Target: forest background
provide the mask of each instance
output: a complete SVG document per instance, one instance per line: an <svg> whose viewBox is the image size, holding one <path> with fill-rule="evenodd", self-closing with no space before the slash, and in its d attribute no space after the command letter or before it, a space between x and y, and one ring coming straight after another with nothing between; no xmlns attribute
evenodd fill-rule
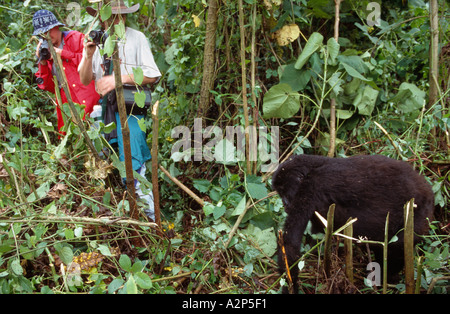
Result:
<svg viewBox="0 0 450 314"><path fill-rule="evenodd" d="M410 162L432 185L436 201L435 221L430 221L430 232L417 248L418 292L449 293L449 206L450 50L449 5L447 1L398 0L394 1L343 1L340 5L339 22L335 23L335 2L328 0L243 0L125 1L128 5L140 3L139 13L128 17L127 25L140 30L149 38L155 58L163 76L153 90L153 101L159 100L158 162L177 183L160 170L158 174L163 233L158 231L141 216L139 220L122 218L129 216L129 207L119 175L124 166L115 159L95 165L78 127L69 122L66 137L57 138L54 96L38 89L35 80L37 39L32 37L32 16L38 9L49 9L71 28L85 33L99 27L85 11L88 1L5 1L0 2L0 38L0 293L255 293L276 293L286 281L277 274L276 265L277 230L281 228L285 216L280 198L271 192L270 177L260 169L269 157L259 153L257 162L240 161L233 150L225 161L195 161L194 150L172 152L176 139L171 131L178 126L186 126L193 132L195 118L201 118L203 127L268 126L265 146L278 141L281 161L290 154L316 154L340 157L362 154L380 154ZM322 235L311 235L308 230L303 248L301 283L301 293L378 293L363 284L368 257L361 252L355 257L358 275L354 285L339 275L339 257L335 255L333 278L325 278L318 261L322 247ZM149 114L140 125L150 133L153 127L153 117ZM389 293L402 293L405 284L389 285ZM95 141L99 138L99 131L88 127L89 136ZM152 183L145 178L138 178L148 189ZM271 130L272 126L280 128L278 138ZM429 6L437 8L434 16Z"/></svg>

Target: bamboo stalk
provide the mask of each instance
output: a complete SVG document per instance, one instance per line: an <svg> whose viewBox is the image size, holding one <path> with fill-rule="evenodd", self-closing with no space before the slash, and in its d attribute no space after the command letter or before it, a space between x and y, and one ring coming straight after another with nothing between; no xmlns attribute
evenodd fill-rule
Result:
<svg viewBox="0 0 450 314"><path fill-rule="evenodd" d="M210 95L210 91L212 88L214 81L215 73L214 69L215 63L216 37L216 33L218 21L218 0L208 0L208 11L206 25L206 32L204 49L203 72L202 84L201 87L199 105L198 109L200 112L200 116L205 116L207 112L209 103Z"/></svg>
<svg viewBox="0 0 450 314"><path fill-rule="evenodd" d="M239 14L240 36L240 48L241 68L242 90L243 107L244 111L245 129L245 143L246 159L247 169L246 174L252 174L251 168L251 164L249 156L250 151L249 138L249 132L248 134L249 126L249 120L248 105L247 94L246 65L245 50L246 46L245 41L245 31L244 18L243 1L239 0Z"/></svg>
<svg viewBox="0 0 450 314"><path fill-rule="evenodd" d="M429 99L428 108L431 108L438 100L438 94L439 86L438 88L439 66L439 33L438 10L438 0L430 0L429 4L430 6L430 31L431 35L430 46L430 62L429 69L430 67L429 84Z"/></svg>
<svg viewBox="0 0 450 314"><path fill-rule="evenodd" d="M386 294L387 290L387 267L388 251L388 247L389 239L388 235L389 217L389 211L386 218L385 229L385 234L383 246L383 294Z"/></svg>
<svg viewBox="0 0 450 314"><path fill-rule="evenodd" d="M332 204L329 208L329 210L327 216L327 226L325 236L324 257L324 268L326 276L328 277L330 276L331 264L331 248L333 231L334 219L335 204Z"/></svg>
<svg viewBox="0 0 450 314"><path fill-rule="evenodd" d="M330 145L328 153L328 157L334 157L335 153L336 145L336 99L332 98L330 102ZM340 8L341 0L335 0L335 15L334 34L334 38L338 43L339 34ZM326 79L326 77L323 78Z"/></svg>
<svg viewBox="0 0 450 314"><path fill-rule="evenodd" d="M138 219L139 215L137 208L135 187L132 163L132 159L130 141L130 134L123 91L123 87L121 75L120 62L118 47L116 41L112 56L114 77L115 79L115 89L122 134L125 164L127 193L130 206L130 216L134 219Z"/></svg>
<svg viewBox="0 0 450 314"><path fill-rule="evenodd" d="M347 228L344 229L344 235L348 236L350 238L344 238L345 263L346 267L345 268L346 275L350 282L354 284L353 267L353 253L352 246L353 228L353 224L349 224ZM350 217L347 222L348 223L353 219Z"/></svg>
<svg viewBox="0 0 450 314"><path fill-rule="evenodd" d="M16 219L0 219L1 223L28 223L32 222L55 223L81 223L99 225L127 225L147 227L157 227L156 223L148 222L142 222L137 220L122 218L93 218L87 217L65 216L39 215L31 217Z"/></svg>
<svg viewBox="0 0 450 314"><path fill-rule="evenodd" d="M414 199L411 199L404 207L404 248L405 270L405 294L414 294L415 287L414 274L414 210L413 212L414 204Z"/></svg>
<svg viewBox="0 0 450 314"><path fill-rule="evenodd" d="M253 111L253 125L255 130L257 129L258 115L259 112L257 104L256 90L256 67L257 63L255 59L256 53L256 29L257 7L256 1L252 6L252 21L251 28L252 26L251 45L251 95L254 108ZM251 146L252 151L249 152L249 157L253 162L252 166L253 174L257 174L257 160L256 156L257 154L256 149L257 151L256 145L249 145L249 150ZM254 137L250 140L256 143L256 133Z"/></svg>
<svg viewBox="0 0 450 314"><path fill-rule="evenodd" d="M418 258L417 267L417 276L415 288L415 294L419 294L420 293L421 283L421 277L423 269L423 264L424 258L425 257L421 256Z"/></svg>
<svg viewBox="0 0 450 314"><path fill-rule="evenodd" d="M153 126L153 130L152 134L153 136L151 153L152 157L152 174L153 196L154 200L155 220L156 224L161 227L160 202L159 192L158 177L158 147L159 127L158 110L159 104L159 100L154 105L152 111Z"/></svg>
<svg viewBox="0 0 450 314"><path fill-rule="evenodd" d="M287 278L288 280L288 286L289 294L293 294L293 282L292 277L290 272L290 268L287 259L287 257L284 244L283 234L282 230L279 230L278 233L279 245L281 249L282 255L285 265Z"/></svg>

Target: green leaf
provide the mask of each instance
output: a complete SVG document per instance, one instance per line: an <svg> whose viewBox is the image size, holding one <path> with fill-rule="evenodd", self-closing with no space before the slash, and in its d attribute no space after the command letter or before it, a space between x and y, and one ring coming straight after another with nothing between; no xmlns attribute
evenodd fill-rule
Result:
<svg viewBox="0 0 450 314"><path fill-rule="evenodd" d="M263 252L268 256L274 255L277 249L277 240L276 236L272 227L262 230L254 225L250 224L244 232L250 237L254 239Z"/></svg>
<svg viewBox="0 0 450 314"><path fill-rule="evenodd" d="M302 52L298 58L295 64L295 69L299 70L304 66L309 59L312 54L321 47L323 41L323 37L320 33L314 32L310 37L304 48Z"/></svg>
<svg viewBox="0 0 450 314"><path fill-rule="evenodd" d="M361 80L366 82L370 82L372 80L367 79L355 69L351 66L344 62L341 62L341 63L345 69L347 73L351 76L355 78L357 78Z"/></svg>
<svg viewBox="0 0 450 314"><path fill-rule="evenodd" d="M137 294L138 291L137 288L136 282L133 275L130 274L130 275L125 285L127 293L128 294Z"/></svg>
<svg viewBox="0 0 450 314"><path fill-rule="evenodd" d="M71 248L66 246L64 247L63 247L58 251L58 255L63 263L67 265L71 263L73 259L73 252Z"/></svg>
<svg viewBox="0 0 450 314"><path fill-rule="evenodd" d="M208 180L204 179L194 179L193 181L193 185L199 192L204 193L208 192L209 188L211 184L212 183Z"/></svg>
<svg viewBox="0 0 450 314"><path fill-rule="evenodd" d="M98 249L102 255L107 256L112 256L112 255L108 246L101 244L98 247Z"/></svg>
<svg viewBox="0 0 450 314"><path fill-rule="evenodd" d="M337 109L336 110L336 115L338 119L342 120L349 119L353 114L353 112L349 110Z"/></svg>
<svg viewBox="0 0 450 314"><path fill-rule="evenodd" d="M136 283L140 288L145 289L149 289L153 287L152 282L149 276L145 273L141 272L138 272L134 274L134 275Z"/></svg>
<svg viewBox="0 0 450 314"><path fill-rule="evenodd" d="M374 89L369 86L367 84L363 90L360 89L357 96L352 104L358 109L358 113L362 115L371 115L375 106L379 91Z"/></svg>
<svg viewBox="0 0 450 314"><path fill-rule="evenodd" d="M211 214L212 214L215 208L216 207L212 204L207 202L206 201L203 207L203 210L206 216L207 216Z"/></svg>
<svg viewBox="0 0 450 314"><path fill-rule="evenodd" d="M141 85L143 81L144 77L143 71L141 67L137 67L132 69L133 71L134 81L135 81L137 85Z"/></svg>
<svg viewBox="0 0 450 314"><path fill-rule="evenodd" d="M215 220L219 219L221 217L225 214L226 210L226 206L224 205L220 205L222 206L215 206L213 213L213 216Z"/></svg>
<svg viewBox="0 0 450 314"><path fill-rule="evenodd" d="M28 203L29 202L32 202L36 200L36 195L37 193L38 198L40 199L46 196L48 192L50 189L50 182L48 181L46 182L44 182L37 190L36 188L36 193L35 193L31 193L27 198Z"/></svg>
<svg viewBox="0 0 450 314"><path fill-rule="evenodd" d="M418 88L416 85L409 83L404 82L400 86L397 95L390 99L389 101L397 104L399 110L405 113L409 113L422 108L425 102L426 93Z"/></svg>
<svg viewBox="0 0 450 314"><path fill-rule="evenodd" d="M145 118L142 118L138 120L138 124L141 130L141 131L145 133L146 131L146 127Z"/></svg>
<svg viewBox="0 0 450 314"><path fill-rule="evenodd" d="M134 98L135 102L138 107L143 108L145 105L146 95L144 91L140 91L135 93L134 94Z"/></svg>
<svg viewBox="0 0 450 314"><path fill-rule="evenodd" d="M10 267L11 269L15 276L21 276L23 273L23 269L20 263L20 261L19 259L15 259L11 262Z"/></svg>
<svg viewBox="0 0 450 314"><path fill-rule="evenodd" d="M112 14L112 10L111 6L107 5L103 6L102 7L100 10L100 16L102 21L105 21L110 18Z"/></svg>
<svg viewBox="0 0 450 314"><path fill-rule="evenodd" d="M293 91L289 84L278 84L269 89L269 90L264 96L263 102L263 106L264 118L270 118L274 117L279 118L290 118L295 115L298 111L300 107L300 94Z"/></svg>
<svg viewBox="0 0 450 314"><path fill-rule="evenodd" d="M111 295L112 294L120 288L124 284L124 280L119 278L115 278L109 285L108 287L108 291Z"/></svg>
<svg viewBox="0 0 450 314"><path fill-rule="evenodd" d="M120 23L114 25L114 32L117 37L122 39L125 38L125 26L123 22L124 21L120 21Z"/></svg>
<svg viewBox="0 0 450 314"><path fill-rule="evenodd" d="M71 229L65 229L64 234L65 234L65 238L68 240L70 240L74 238L74 231Z"/></svg>
<svg viewBox="0 0 450 314"><path fill-rule="evenodd" d="M290 85L293 91L303 90L309 82L311 78L311 71L306 69L299 70L295 69L294 62L285 66L282 72L280 79L280 83L284 83Z"/></svg>
<svg viewBox="0 0 450 314"><path fill-rule="evenodd" d="M214 156L217 163L220 163L226 165L232 165L236 163L237 162L236 153L236 149L235 145L225 138L216 143L215 148Z"/></svg>
<svg viewBox="0 0 450 314"><path fill-rule="evenodd" d="M340 47L340 46L332 36L327 42L327 52L330 60L329 63L331 65L336 65L336 59L339 53Z"/></svg>
<svg viewBox="0 0 450 314"><path fill-rule="evenodd" d="M262 183L261 178L257 176L252 175L248 175L246 181L247 185L247 189L251 197L255 199L261 199L267 196L268 194L267 189L264 183Z"/></svg>
<svg viewBox="0 0 450 314"><path fill-rule="evenodd" d="M231 215L232 216L237 216L241 214L245 209L246 205L246 196L244 195L240 201Z"/></svg>
<svg viewBox="0 0 450 314"><path fill-rule="evenodd" d="M119 264L122 268L123 270L127 271L131 271L131 261L128 255L122 254L119 259Z"/></svg>
<svg viewBox="0 0 450 314"><path fill-rule="evenodd" d="M105 42L104 47L104 53L108 55L108 57L111 57L113 53L114 49L114 42L112 38L112 36L108 36L108 37Z"/></svg>

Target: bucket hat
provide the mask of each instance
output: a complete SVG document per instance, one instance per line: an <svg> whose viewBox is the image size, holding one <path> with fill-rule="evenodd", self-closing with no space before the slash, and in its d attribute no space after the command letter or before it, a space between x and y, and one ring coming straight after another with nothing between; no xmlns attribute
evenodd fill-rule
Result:
<svg viewBox="0 0 450 314"><path fill-rule="evenodd" d="M140 4L139 3L132 6L131 7L127 7L124 2L125 1L119 0L111 0L110 3L112 11L112 14L127 14L136 12L140 8ZM95 9L91 7L87 7L86 10L90 15L95 16L97 15L98 10Z"/></svg>
<svg viewBox="0 0 450 314"><path fill-rule="evenodd" d="M37 35L45 33L57 26L64 26L66 25L60 22L59 22L53 13L47 10L38 10L33 16L32 23L33 21L34 30L33 35Z"/></svg>

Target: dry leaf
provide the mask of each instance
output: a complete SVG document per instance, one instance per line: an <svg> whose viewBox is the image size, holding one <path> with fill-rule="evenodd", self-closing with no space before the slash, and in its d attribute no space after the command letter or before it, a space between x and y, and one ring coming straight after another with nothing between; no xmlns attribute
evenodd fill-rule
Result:
<svg viewBox="0 0 450 314"><path fill-rule="evenodd" d="M196 28L200 26L201 22L200 18L198 16L193 14L192 16L194 23L194 24Z"/></svg>
<svg viewBox="0 0 450 314"><path fill-rule="evenodd" d="M107 161L103 160L97 161L93 158L90 155L88 159L84 164L84 165L90 177L96 179L105 179L112 170L113 166L108 163Z"/></svg>
<svg viewBox="0 0 450 314"><path fill-rule="evenodd" d="M279 30L275 32L275 37L277 41L277 43L281 46L285 46L294 41L298 38L300 34L300 30L297 24L290 24L290 25L286 25L284 26Z"/></svg>

